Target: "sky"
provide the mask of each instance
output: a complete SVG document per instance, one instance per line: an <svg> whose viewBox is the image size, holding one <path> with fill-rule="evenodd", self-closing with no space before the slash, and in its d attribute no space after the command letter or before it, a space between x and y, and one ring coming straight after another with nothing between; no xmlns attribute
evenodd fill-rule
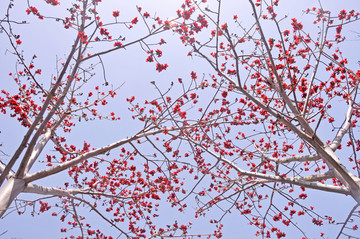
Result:
<svg viewBox="0 0 360 239"><path fill-rule="evenodd" d="M126 110L126 98L134 95L140 100L156 97L157 91L150 81L156 81L161 89L167 89L171 81L176 81L178 77L187 78L192 70L196 70L199 74L207 72L207 65L198 59L186 57L186 51L182 49L182 45L173 33L168 36L169 41L164 48L164 61L168 62L170 68L160 74L156 72L154 64L145 64L146 55L135 46L120 53L113 53L103 58L107 77L115 87L121 86L117 101L104 110L109 111L115 108L120 112L121 122L117 124L105 124L101 121L93 122L86 124L79 124L74 134L70 136L70 140L79 141L89 138L93 139L93 146L100 146L131 135L142 127L130 120ZM37 56L36 63L42 65L44 85L55 72L57 61L61 61L69 51L73 40L74 34L63 29L58 23L49 21L40 21L34 17L25 15L26 8L25 1L15 0L15 6L10 13L13 19L25 20L31 24L17 25L13 29L21 35L22 43L21 48L24 52L25 59L30 59L35 53ZM0 234L5 232L1 239L15 238L19 239L36 238L59 238L65 236L60 233L58 218L43 215L32 217L29 213L21 216L13 212L0 222ZM111 17L112 11L119 10L124 18L130 18L136 14L136 5L142 6L145 11L162 16L169 16L170 20L177 14L175 13L182 1L178 0L138 0L134 1L118 0L106 0L99 10L103 15ZM0 114L0 142L2 149L7 155L11 155L19 144L25 131L18 123ZM321 192L312 192L314 205L325 210L330 210L332 215L344 218L348 215L343 212L353 207L352 200L339 196ZM7 74L16 71L16 59L7 51L9 44L5 34L0 33L0 89L16 90L16 86ZM251 238L254 232L253 228L249 226L247 221L240 218L235 220L231 217L225 220L224 238ZM318 1L308 0L304 1L282 0L281 4L282 14L292 16L302 16L302 11L311 6L318 6ZM241 16L249 12L249 6L242 1L230 0L224 2L223 11L227 18L231 19L234 11ZM323 8L335 11L346 9L360 8L357 0L342 1L340 6L339 1L328 0L322 2ZM343 48L349 59L354 59L352 63L356 67L359 56L359 48L354 48L353 44L349 44ZM351 43L358 44L356 33L348 29L346 33ZM47 14L57 16L63 14L56 8L46 7ZM0 2L0 16L4 16L7 4L5 0ZM132 36L141 35L146 29L139 27ZM51 184L55 183L59 178L53 177L42 183ZM337 231L329 228L329 239ZM101 128L101 133L97 130L87 130L91 127ZM4 162L10 158L5 155L0 157ZM98 81L103 83L103 79L99 73ZM30 1L30 5L37 5L36 1ZM64 5L69 2L63 0L60 5ZM164 211L170 218L174 215ZM197 223L200 230L203 224ZM309 225L309 230L313 230L313 226ZM244 24L248 17L243 17Z"/></svg>

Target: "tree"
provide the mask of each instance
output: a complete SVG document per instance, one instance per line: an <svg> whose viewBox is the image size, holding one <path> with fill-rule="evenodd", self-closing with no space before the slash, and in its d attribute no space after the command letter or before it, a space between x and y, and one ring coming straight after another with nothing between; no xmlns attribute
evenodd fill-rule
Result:
<svg viewBox="0 0 360 239"><path fill-rule="evenodd" d="M236 218L243 216L256 228L255 236L284 238L289 225L297 230L296 235L306 238L311 234L300 225L305 219L317 226L328 224L338 225L337 237L346 236L356 238L358 210L360 199L360 172L357 153L360 149L360 140L358 135L359 102L357 98L360 73L355 59L348 59L341 49L347 42L343 33L345 28L356 28L360 13L353 10L342 10L334 14L320 6L307 9L303 20L282 15L279 1L248 0L249 13L241 20L243 12L230 16L223 12L225 1L185 1L179 9L175 18L164 20L138 8L139 16L125 22L116 9L112 12L114 19L109 23L103 23L97 10L99 2L82 0L69 7L69 17L47 17L34 6L28 5L27 13L45 20L54 20L75 31L76 35L71 50L49 84L40 82L41 69L35 67L35 56L28 63L20 49L21 39L12 28L17 24L25 24L11 18L11 1L7 16L1 23L2 32L9 40L21 70L11 75L20 88L14 95L3 89L1 101L2 112L16 118L26 130L23 140L8 162L1 167L0 207L2 216L14 206L20 215L29 207L33 213L50 211L68 224L62 231L78 228L74 234L84 237L164 238L169 237L222 237L223 220L231 214ZM153 80L152 84L159 96L142 104L135 95L127 98L134 123L141 126L141 130L133 135L101 147L92 147L89 138L79 146L79 142L71 144L69 135L76 121L102 119L118 120L116 113L104 114L98 112L98 106L108 104L108 98L115 97L117 89L103 90L112 86L102 59L107 54L140 45L146 56L144 61L154 64L159 72L167 70L168 64L160 61L164 52L157 47L167 42L160 37L170 37L169 32L179 37L189 57L208 64L202 68L203 77L194 69L186 79L180 78L168 88ZM325 216L307 203L315 191L351 196L354 206L344 221L339 223L329 216ZM215 226L213 231L200 231L192 225L193 219L186 223L169 223L166 227L157 219L166 203L181 212L194 209L195 220L206 221ZM86 222L87 209L116 229L116 233L108 233ZM60 173L63 182L53 187L46 187L35 182ZM93 90L89 85L101 71L104 75L104 83ZM140 36L131 33L141 19L148 33ZM49 196L44 199L18 200L23 193ZM58 1L46 1L49 5L58 6ZM324 231L315 236L333 236ZM312 19L310 24L302 24L308 19ZM55 151L47 148L51 143ZM210 212L218 210L215 216Z"/></svg>

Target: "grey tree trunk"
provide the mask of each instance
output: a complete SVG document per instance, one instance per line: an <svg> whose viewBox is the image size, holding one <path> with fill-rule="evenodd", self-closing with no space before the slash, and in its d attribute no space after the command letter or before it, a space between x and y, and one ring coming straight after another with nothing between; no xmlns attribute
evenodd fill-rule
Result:
<svg viewBox="0 0 360 239"><path fill-rule="evenodd" d="M3 217L4 213L6 212L13 201L26 187L25 182L23 179L17 179L13 177L12 177L7 180L7 181L4 186L0 189L0 218Z"/></svg>

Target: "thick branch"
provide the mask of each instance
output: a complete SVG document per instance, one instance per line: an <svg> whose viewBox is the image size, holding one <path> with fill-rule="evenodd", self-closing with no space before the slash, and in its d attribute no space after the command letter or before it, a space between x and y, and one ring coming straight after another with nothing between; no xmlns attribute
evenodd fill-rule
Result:
<svg viewBox="0 0 360 239"><path fill-rule="evenodd" d="M300 177L299 179L307 181L311 181L312 182L324 180L331 178L335 177L334 176L334 175L333 171L327 171L327 172L314 175L304 177Z"/></svg>
<svg viewBox="0 0 360 239"><path fill-rule="evenodd" d="M330 185L323 184L321 183L309 182L311 178L295 177L285 177L254 172L247 171L240 168L234 163L220 155L218 155L207 148L202 146L201 144L198 144L192 140L191 141L199 146L214 157L223 162L229 165L233 168L239 173L243 176L247 176L251 177L264 179L268 180L272 182L278 182L297 185L302 186L309 188L325 191L337 193L348 195L352 193L347 189L341 187ZM318 177L321 178L325 176L323 175ZM311 177L316 177L315 175Z"/></svg>
<svg viewBox="0 0 360 239"><path fill-rule="evenodd" d="M2 175L4 171L6 166L1 162L1 159L0 162L0 172ZM9 172L6 177L8 179L13 176L13 174Z"/></svg>
<svg viewBox="0 0 360 239"><path fill-rule="evenodd" d="M7 165L3 173L1 174L0 179L0 187L4 181L5 178L9 173L15 163L23 151L27 146L27 143L35 129L36 126L40 123L43 118L44 114L52 100L55 95L56 91L60 84L69 66L73 56L75 54L77 46L79 42L79 37L77 37L71 50L69 55L57 80L57 81L52 89L49 93L44 103L40 112L36 117L33 123L25 135L20 145Z"/></svg>
<svg viewBox="0 0 360 239"><path fill-rule="evenodd" d="M348 131L351 125L351 118L353 110L353 106L352 101L349 101L349 107L347 112L346 117L344 124L337 134L335 138L330 146L332 150L336 150L339 146L344 136Z"/></svg>
<svg viewBox="0 0 360 239"><path fill-rule="evenodd" d="M293 162L298 162L315 161L321 159L321 157L317 154L313 155L305 155L299 156L297 155L284 158L276 159L277 158L267 157L265 158L267 159L274 162L278 164L283 164Z"/></svg>
<svg viewBox="0 0 360 239"><path fill-rule="evenodd" d="M23 191L26 186L24 180L12 177L8 179L4 185L0 190L0 218L2 217L15 198Z"/></svg>
<svg viewBox="0 0 360 239"><path fill-rule="evenodd" d="M230 165L243 176L247 176L256 178L260 178L269 180L273 182L278 182L297 185L299 186L303 186L307 188L310 188L324 191L337 193L349 195L350 193L351 195L350 191L341 187L331 185L327 185L320 183L305 181L306 178L298 177L288 177L290 178L278 176L259 173L257 172L252 172L243 170L238 167L230 161L222 157L215 155L214 156L216 157L220 160Z"/></svg>
<svg viewBox="0 0 360 239"><path fill-rule="evenodd" d="M76 157L70 161L48 168L26 176L24 178L27 183L36 180L43 178L47 176L52 175L65 170L83 161L83 160L91 158L105 153L122 145L126 144L130 142L146 136L153 135L164 132L161 128L160 130L146 131L140 133L130 138L121 140L105 146L96 149Z"/></svg>
<svg viewBox="0 0 360 239"><path fill-rule="evenodd" d="M39 185L29 183L25 189L22 191L25 193L31 193L45 195L59 196L66 197L71 197L79 194L92 195L98 195L103 196L109 198L126 199L130 199L140 195L136 195L127 197L110 194L99 192L93 191L93 189L91 188L77 189L63 189L52 187L47 187Z"/></svg>
<svg viewBox="0 0 360 239"><path fill-rule="evenodd" d="M29 158L29 162L27 166L26 167L25 172L28 172L44 148L51 137L52 136L52 132L51 129L48 128L46 131L46 132L39 141L33 150Z"/></svg>

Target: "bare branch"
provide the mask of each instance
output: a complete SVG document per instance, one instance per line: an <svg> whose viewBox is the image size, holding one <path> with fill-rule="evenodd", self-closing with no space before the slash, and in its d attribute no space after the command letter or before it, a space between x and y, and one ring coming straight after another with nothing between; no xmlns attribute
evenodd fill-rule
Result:
<svg viewBox="0 0 360 239"><path fill-rule="evenodd" d="M351 218L351 217L356 209L359 207L359 204L356 204L349 213L348 216L343 224L343 225L340 231L339 232L338 237L337 235L336 239L340 238L341 234L342 235L345 228L347 224Z"/></svg>

